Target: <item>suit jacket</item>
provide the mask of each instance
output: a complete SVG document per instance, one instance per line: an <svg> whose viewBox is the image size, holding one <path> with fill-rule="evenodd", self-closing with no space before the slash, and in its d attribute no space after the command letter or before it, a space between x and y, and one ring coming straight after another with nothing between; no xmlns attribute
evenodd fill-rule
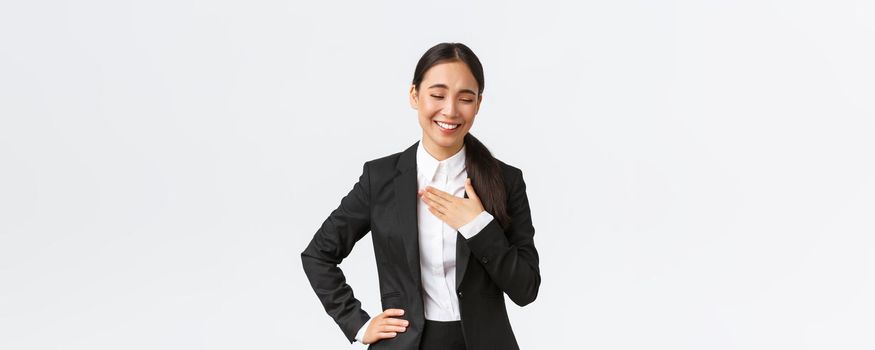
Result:
<svg viewBox="0 0 875 350"><path fill-rule="evenodd" d="M351 251L356 242L371 231L383 308L398 308L406 310L403 317L409 321L408 329L392 338L372 343L369 349L418 349L425 320L420 276L417 214L418 192L416 160L418 141L404 151L365 162L358 181L323 223L301 255L304 270L314 291L327 312L339 326L350 342L354 341L355 334L370 318L354 295L338 265ZM533 241L534 231L522 171L499 160L507 194L507 209L512 221L504 230L495 219L469 240L457 232L456 261L456 282L463 333L468 350L491 349L519 349L506 312L504 293L517 305L524 306L536 299L540 285L539 258Z"/></svg>

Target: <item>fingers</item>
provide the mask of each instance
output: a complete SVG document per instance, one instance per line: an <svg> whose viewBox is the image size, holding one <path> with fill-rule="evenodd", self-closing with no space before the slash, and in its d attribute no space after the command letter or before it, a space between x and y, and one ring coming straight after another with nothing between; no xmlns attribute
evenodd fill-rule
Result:
<svg viewBox="0 0 875 350"><path fill-rule="evenodd" d="M473 186L472 181L470 178L466 178L465 187L469 198L472 198L477 199L478 197L475 192Z"/></svg>
<svg viewBox="0 0 875 350"><path fill-rule="evenodd" d="M374 334L374 338L369 340L368 344L379 340L396 337L398 333L406 331L410 321L395 317L404 315L404 309L386 309L384 312L377 316L370 326L368 332Z"/></svg>
<svg viewBox="0 0 875 350"><path fill-rule="evenodd" d="M438 200L450 201L454 196L449 193L446 192L432 186L426 186L425 191L426 193L431 194Z"/></svg>
<svg viewBox="0 0 875 350"><path fill-rule="evenodd" d="M423 199L426 203L432 206L439 206L444 208L452 204L453 200L457 199L459 198L451 195L445 196L441 194L437 194L429 190L430 186L425 190L420 192Z"/></svg>
<svg viewBox="0 0 875 350"><path fill-rule="evenodd" d="M390 309L386 309L382 314L386 316L401 316L404 314L404 310L403 309L399 309L391 308Z"/></svg>
<svg viewBox="0 0 875 350"><path fill-rule="evenodd" d="M409 323L409 321L403 319L393 318L387 318L385 319L384 320L384 324L396 326L407 327Z"/></svg>
<svg viewBox="0 0 875 350"><path fill-rule="evenodd" d="M434 215L437 217L442 219L443 220L445 216L444 212L443 212L439 210L435 207L431 206L430 205L427 209Z"/></svg>
<svg viewBox="0 0 875 350"><path fill-rule="evenodd" d="M394 316L401 316L405 313L403 309L386 309L382 314L383 317L380 318L377 323L379 331L388 333L395 332L404 332L410 321L404 319L393 317Z"/></svg>
<svg viewBox="0 0 875 350"><path fill-rule="evenodd" d="M397 334L396 332L381 332L376 334L378 339L394 338Z"/></svg>
<svg viewBox="0 0 875 350"><path fill-rule="evenodd" d="M406 327L400 326L387 325L383 324L385 325L380 325L378 328L378 332L402 332L406 331Z"/></svg>
<svg viewBox="0 0 875 350"><path fill-rule="evenodd" d="M397 337L397 332L377 332L376 334L375 332L373 337L366 337L364 341L363 340L363 344L371 344L384 339Z"/></svg>
<svg viewBox="0 0 875 350"><path fill-rule="evenodd" d="M423 201L430 207L436 208L444 210L446 209L446 207L443 203L436 201L435 200L433 195L425 194L423 197Z"/></svg>

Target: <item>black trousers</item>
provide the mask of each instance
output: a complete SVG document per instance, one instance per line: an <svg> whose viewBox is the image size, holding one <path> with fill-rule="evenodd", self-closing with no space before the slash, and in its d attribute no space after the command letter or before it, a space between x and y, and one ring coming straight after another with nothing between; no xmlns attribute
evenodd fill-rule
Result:
<svg viewBox="0 0 875 350"><path fill-rule="evenodd" d="M420 346L420 350L465 350L466 348L462 332L461 321L441 321L425 320L425 324L422 335Z"/></svg>

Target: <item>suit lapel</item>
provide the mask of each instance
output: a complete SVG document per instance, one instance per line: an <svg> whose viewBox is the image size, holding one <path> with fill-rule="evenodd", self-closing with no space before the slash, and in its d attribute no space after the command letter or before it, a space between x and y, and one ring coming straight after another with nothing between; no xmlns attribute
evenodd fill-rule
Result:
<svg viewBox="0 0 875 350"><path fill-rule="evenodd" d="M421 284L417 216L418 187L416 163L416 152L419 140L402 152L397 165L397 170L401 172L395 177L393 182L395 194L395 206L406 258L411 275L415 283L416 288L420 288Z"/></svg>
<svg viewBox="0 0 875 350"><path fill-rule="evenodd" d="M466 243L466 239L457 230L456 251L456 289L458 290L459 287L466 271L467 266L470 254L470 250ZM463 198L469 198L466 191Z"/></svg>

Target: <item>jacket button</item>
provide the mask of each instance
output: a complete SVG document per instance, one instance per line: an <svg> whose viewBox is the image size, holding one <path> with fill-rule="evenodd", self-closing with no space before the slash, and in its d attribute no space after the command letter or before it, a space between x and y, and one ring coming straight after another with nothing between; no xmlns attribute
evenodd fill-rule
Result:
<svg viewBox="0 0 875 350"><path fill-rule="evenodd" d="M481 260L482 263L484 264L488 263L488 258L486 257L482 257Z"/></svg>
<svg viewBox="0 0 875 350"><path fill-rule="evenodd" d="M463 297L463 294L461 290L457 292L457 293L460 299L461 298Z"/></svg>

